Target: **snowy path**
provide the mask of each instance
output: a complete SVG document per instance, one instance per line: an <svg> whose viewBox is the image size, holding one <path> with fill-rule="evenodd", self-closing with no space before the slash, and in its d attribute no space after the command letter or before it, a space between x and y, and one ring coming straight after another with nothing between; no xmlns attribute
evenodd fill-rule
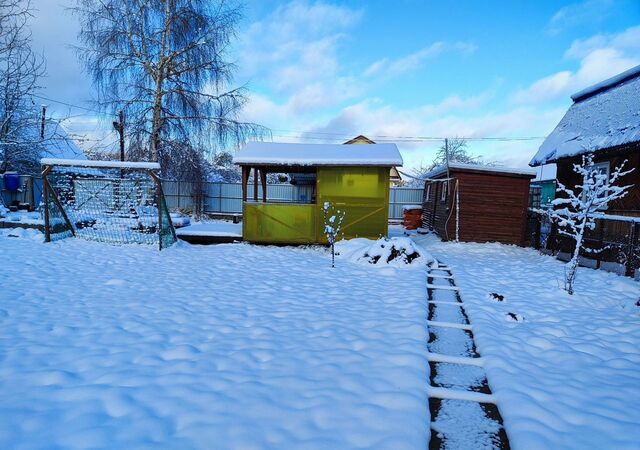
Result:
<svg viewBox="0 0 640 450"><path fill-rule="evenodd" d="M482 366L483 361L476 349L471 326L455 283L455 278L450 269L442 264L431 264L427 279L427 284L429 299L429 339L428 346L431 372L429 394L429 401L432 419L432 433L429 448L433 450L442 449L455 450L478 449L504 449L509 448L507 437L502 425L502 419L495 404L496 400L489 388L484 370Z"/></svg>
<svg viewBox="0 0 640 450"><path fill-rule="evenodd" d="M140 246L113 246L73 239L48 244L0 235L0 253L5 261L0 276L0 448L20 448L307 449L422 449L429 440L427 387L425 266L403 269L356 264L341 259L332 271L328 254L322 250L245 245L192 246L185 244L160 252Z"/></svg>
<svg viewBox="0 0 640 450"><path fill-rule="evenodd" d="M640 445L640 310L636 303L640 295L640 285L632 280L602 271L581 268L578 275L575 295L570 296L559 288L563 273L563 263L532 250L497 244L459 244L441 241L430 235L413 237L418 243L450 266L473 329L474 340L481 355L491 389L498 403L511 446L515 449L575 449L596 448L637 450ZM454 292L436 291L436 301L452 301ZM465 380L474 378L478 372L468 367ZM455 320L455 313L449 309L446 320ZM460 382L456 376L447 378L452 385Z"/></svg>

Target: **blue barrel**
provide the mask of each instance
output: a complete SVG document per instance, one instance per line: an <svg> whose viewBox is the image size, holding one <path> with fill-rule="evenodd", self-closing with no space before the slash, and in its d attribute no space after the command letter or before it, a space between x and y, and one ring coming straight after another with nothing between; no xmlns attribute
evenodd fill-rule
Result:
<svg viewBox="0 0 640 450"><path fill-rule="evenodd" d="M20 184L20 180L18 174L14 172L8 172L4 174L4 179L5 189L11 192L15 192L19 190Z"/></svg>

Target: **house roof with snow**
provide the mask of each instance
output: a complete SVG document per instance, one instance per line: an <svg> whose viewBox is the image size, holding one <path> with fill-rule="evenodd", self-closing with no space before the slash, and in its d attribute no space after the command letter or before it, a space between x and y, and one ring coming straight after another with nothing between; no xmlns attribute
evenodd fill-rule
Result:
<svg viewBox="0 0 640 450"><path fill-rule="evenodd" d="M73 160L86 160L87 158L85 154L62 126L55 127L50 127L45 131L44 150L42 157L45 158L55 158Z"/></svg>
<svg viewBox="0 0 640 450"><path fill-rule="evenodd" d="M379 166L383 167L402 166L403 160L396 145L391 143L347 146L340 144L275 143L269 142L249 142L234 156L233 163L240 165L264 165L287 166Z"/></svg>
<svg viewBox="0 0 640 450"><path fill-rule="evenodd" d="M537 172L536 169L524 168L512 168L497 166L488 166L476 164L472 164L453 162L449 162L449 169L451 171L456 170L461 171L490 173L506 175L522 176L535 177ZM426 179L436 178L447 173L447 164L442 164L444 165L437 166L425 175Z"/></svg>
<svg viewBox="0 0 640 450"><path fill-rule="evenodd" d="M543 143L530 163L532 167L587 153L610 149L640 142L640 65L616 76L576 93L571 97L574 102L560 122Z"/></svg>

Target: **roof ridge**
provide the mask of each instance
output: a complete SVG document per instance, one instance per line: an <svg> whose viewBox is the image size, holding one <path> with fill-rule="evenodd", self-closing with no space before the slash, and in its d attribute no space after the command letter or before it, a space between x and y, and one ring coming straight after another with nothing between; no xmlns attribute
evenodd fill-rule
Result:
<svg viewBox="0 0 640 450"><path fill-rule="evenodd" d="M640 65L638 65L607 79L586 88L572 95L571 94L571 99L576 103L608 90L624 82L637 77L640 76Z"/></svg>

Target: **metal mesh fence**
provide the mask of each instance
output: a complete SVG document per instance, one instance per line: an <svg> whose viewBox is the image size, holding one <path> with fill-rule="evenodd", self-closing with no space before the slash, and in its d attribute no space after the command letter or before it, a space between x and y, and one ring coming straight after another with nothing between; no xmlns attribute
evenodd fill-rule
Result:
<svg viewBox="0 0 640 450"><path fill-rule="evenodd" d="M85 239L115 244L125 244L132 243L154 245L165 248L173 244L176 239L160 184L148 169L98 167L100 168L52 165L46 176L45 191L45 207L48 213L47 229L51 240L67 237L72 234Z"/></svg>

